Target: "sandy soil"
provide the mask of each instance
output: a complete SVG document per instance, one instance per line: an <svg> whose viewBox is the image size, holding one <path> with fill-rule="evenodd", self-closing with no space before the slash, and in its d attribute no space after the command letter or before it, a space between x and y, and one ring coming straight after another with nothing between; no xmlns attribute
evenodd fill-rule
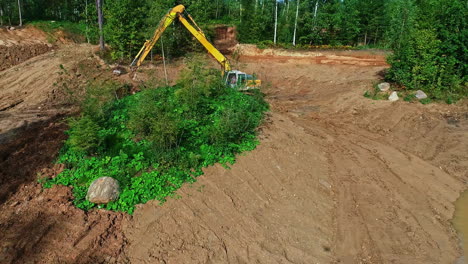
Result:
<svg viewBox="0 0 468 264"><path fill-rule="evenodd" d="M374 61L367 64L348 65L336 59L332 65L316 63L311 59L244 57L238 66L247 72L256 72L270 87L265 91L273 108L268 123L262 130L261 145L255 150L239 158L229 171L218 165L207 169L197 183L180 190L181 199L172 199L162 206L155 202L140 206L136 211L134 218L124 229L129 242L126 252L132 263L297 263L452 263L461 255L456 235L450 223L454 210L453 203L466 186L468 163L468 119L466 102L455 106L414 104L403 102L372 101L361 96L378 78L385 66L373 66L384 62L383 57L371 55Z"/></svg>
<svg viewBox="0 0 468 264"><path fill-rule="evenodd" d="M54 89L54 83L65 83L63 78L76 80L75 87L80 86L83 69L76 64L83 59L90 62L82 65L98 74L104 74L90 52L90 45L64 47L59 50L36 57L0 73L0 98L11 105L0 112L1 135L10 134L0 147L1 188L3 195L0 202L0 263L7 263L327 263L453 263L461 254L456 234L450 223L454 210L453 204L468 181L468 105L466 101L451 106L400 102L372 101L362 96L379 78L386 66L383 54L324 51L319 56L292 53L245 55L236 66L246 72L257 73L266 85L264 89L272 109L267 121L260 131L261 143L257 149L239 157L230 170L217 166L209 167L194 185L185 185L178 193L180 197L160 205L156 202L139 205L133 217L97 210L85 213L73 207L71 192L66 186L43 190L35 179L57 174L61 168L51 165L64 139L63 109L68 107ZM145 71L156 76L163 76L162 67L155 66ZM173 81L181 64L169 65L169 75ZM123 81L132 80L128 75L119 77Z"/></svg>
<svg viewBox="0 0 468 264"><path fill-rule="evenodd" d="M12 67L0 73L0 143L5 142L13 136L19 133L35 122L47 120L59 114L70 113L73 109L73 98L77 98L83 93L86 82L104 74L111 76L106 78L112 78L112 71L102 71L103 67L93 54L95 47L85 44L80 45L75 44L63 46L59 49L32 58L23 63Z"/></svg>

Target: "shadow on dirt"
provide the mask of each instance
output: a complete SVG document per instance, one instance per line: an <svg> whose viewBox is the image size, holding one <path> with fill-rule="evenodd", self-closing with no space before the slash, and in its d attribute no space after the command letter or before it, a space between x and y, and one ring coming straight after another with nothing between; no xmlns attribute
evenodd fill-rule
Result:
<svg viewBox="0 0 468 264"><path fill-rule="evenodd" d="M14 137L9 136L10 140L1 144L0 149L0 204L3 204L22 184L34 181L38 170L51 164L54 160L63 143L66 138L64 132L67 128L62 116L57 116L47 120L34 123L18 129L14 131Z"/></svg>

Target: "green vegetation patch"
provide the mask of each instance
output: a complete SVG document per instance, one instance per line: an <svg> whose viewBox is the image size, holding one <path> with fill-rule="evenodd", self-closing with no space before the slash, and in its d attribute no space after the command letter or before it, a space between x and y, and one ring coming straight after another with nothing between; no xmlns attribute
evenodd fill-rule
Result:
<svg viewBox="0 0 468 264"><path fill-rule="evenodd" d="M119 200L100 206L107 209L126 212L132 214L135 205L156 199L162 202L186 182L195 182L195 177L202 174L202 168L218 163L225 164L234 164L236 154L254 149L258 143L256 136L256 129L261 123L268 108L263 96L258 90L245 94L225 86L220 80L218 72L201 67L202 63L192 62L176 86L158 88L148 85L142 92L119 99L117 95L122 89L115 85L107 85L100 89L90 89L84 104L82 116L70 120L69 136L57 161L66 165L65 170L56 177L45 182L45 188L57 184L72 186L75 198L74 203L77 207L87 210L97 206L85 199L88 187L95 179L106 176L118 179L121 189Z"/></svg>
<svg viewBox="0 0 468 264"><path fill-rule="evenodd" d="M373 90L366 90L364 94L362 95L365 97L374 100L387 100L389 95L389 92L383 92L378 88L378 84L374 84L373 86Z"/></svg>
<svg viewBox="0 0 468 264"><path fill-rule="evenodd" d="M78 23L66 21L33 21L28 23L42 30L48 34L48 41L52 43L56 42L58 39L57 32L62 31L64 35L62 36L74 41L78 43L85 42L86 40L86 35L87 27L85 23Z"/></svg>

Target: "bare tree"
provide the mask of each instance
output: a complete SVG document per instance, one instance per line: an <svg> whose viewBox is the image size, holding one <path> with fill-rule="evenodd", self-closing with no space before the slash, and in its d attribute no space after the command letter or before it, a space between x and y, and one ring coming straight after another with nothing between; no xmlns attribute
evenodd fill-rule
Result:
<svg viewBox="0 0 468 264"><path fill-rule="evenodd" d="M274 33L274 44L276 44L277 40L277 26L278 22L277 24L278 14L277 15L278 11L278 0L275 0L276 3L275 8L275 18Z"/></svg>
<svg viewBox="0 0 468 264"><path fill-rule="evenodd" d="M103 21L102 4L102 0L96 0L96 3L98 15L98 21L100 38L99 41L100 49L102 52L105 48L104 38L103 33Z"/></svg>
<svg viewBox="0 0 468 264"><path fill-rule="evenodd" d="M296 14L295 21L294 29L293 38L293 44L295 47L296 43L296 39L297 25L298 15L300 0L297 0Z"/></svg>
<svg viewBox="0 0 468 264"><path fill-rule="evenodd" d="M18 0L18 4L19 16L20 23L19 26L21 27L23 23L22 24L22 20L21 5L20 0Z"/></svg>
<svg viewBox="0 0 468 264"><path fill-rule="evenodd" d="M314 27L316 26L317 14L319 2L318 0L316 2L314 14Z"/></svg>

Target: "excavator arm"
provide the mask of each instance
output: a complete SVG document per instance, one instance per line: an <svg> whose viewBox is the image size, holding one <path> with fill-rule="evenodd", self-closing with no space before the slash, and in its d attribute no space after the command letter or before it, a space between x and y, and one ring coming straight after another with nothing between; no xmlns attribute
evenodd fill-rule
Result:
<svg viewBox="0 0 468 264"><path fill-rule="evenodd" d="M168 26L177 18L187 29L205 48L220 64L225 72L231 71L231 67L227 58L208 41L202 31L195 22L190 15L186 14L190 20L195 26L195 27L187 20L183 14L186 8L182 5L178 5L169 11L161 20L151 40L147 40L133 61L131 66L140 66L153 47L159 39Z"/></svg>

